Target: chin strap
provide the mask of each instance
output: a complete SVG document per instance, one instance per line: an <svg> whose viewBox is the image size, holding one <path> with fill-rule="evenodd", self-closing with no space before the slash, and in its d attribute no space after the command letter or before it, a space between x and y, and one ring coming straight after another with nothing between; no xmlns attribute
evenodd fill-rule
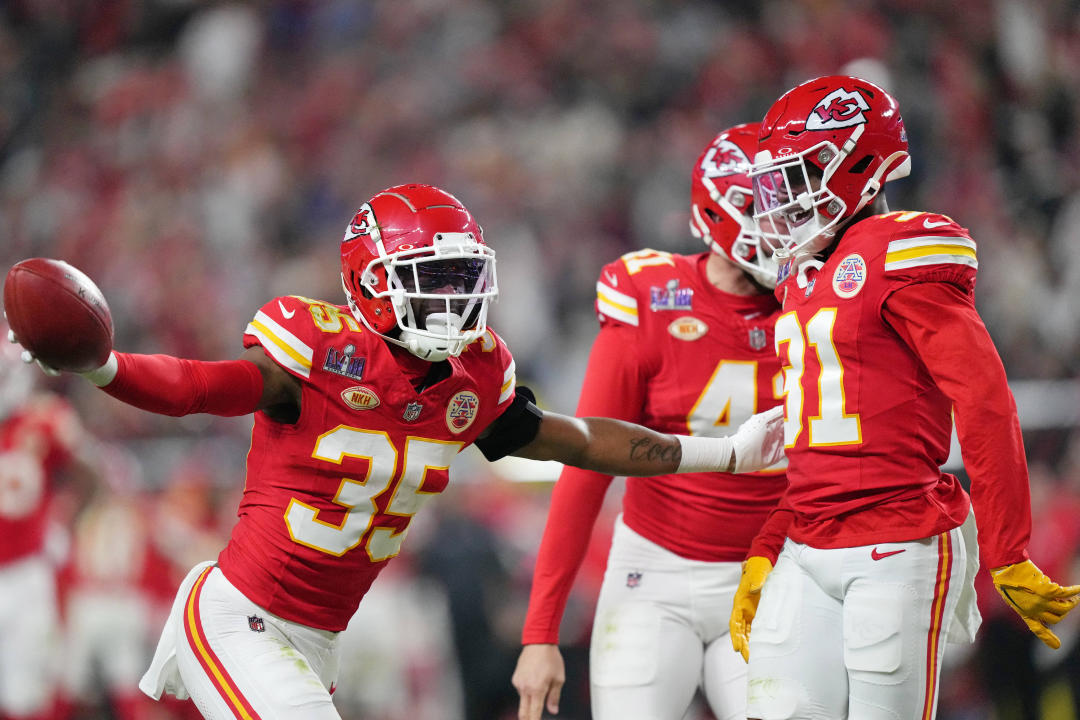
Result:
<svg viewBox="0 0 1080 720"><path fill-rule="evenodd" d="M402 343L411 353L424 360L431 362L440 362L451 356L459 356L468 342L464 339L451 339L451 333L460 336L463 319L456 313L448 312L446 313L429 313L425 319L425 331L442 337L433 337L405 329L402 332Z"/></svg>

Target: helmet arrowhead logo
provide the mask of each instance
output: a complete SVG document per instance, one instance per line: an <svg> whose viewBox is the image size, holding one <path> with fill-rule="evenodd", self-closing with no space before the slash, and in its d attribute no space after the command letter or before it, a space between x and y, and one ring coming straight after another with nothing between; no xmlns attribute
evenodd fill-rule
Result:
<svg viewBox="0 0 1080 720"><path fill-rule="evenodd" d="M828 130L854 126L867 122L864 112L871 110L866 100L860 93L848 91L842 88L838 88L824 97L812 110L805 123L806 130Z"/></svg>
<svg viewBox="0 0 1080 720"><path fill-rule="evenodd" d="M346 230L344 240L347 241L359 236L370 233L370 225L371 211L370 207L365 204L354 216Z"/></svg>
<svg viewBox="0 0 1080 720"><path fill-rule="evenodd" d="M748 172L750 167L750 160L740 147L728 139L724 139L708 150L702 160L701 168L705 177L720 177Z"/></svg>

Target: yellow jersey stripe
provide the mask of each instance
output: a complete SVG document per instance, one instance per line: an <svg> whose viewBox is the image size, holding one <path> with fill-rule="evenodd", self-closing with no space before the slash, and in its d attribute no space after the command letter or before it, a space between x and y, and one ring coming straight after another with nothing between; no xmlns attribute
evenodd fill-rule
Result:
<svg viewBox="0 0 1080 720"><path fill-rule="evenodd" d="M256 337L271 356L284 367L304 377L310 377L313 350L289 334L303 350L298 349L265 324L265 319L257 317L249 323L245 332Z"/></svg>
<svg viewBox="0 0 1080 720"><path fill-rule="evenodd" d="M597 286L597 308L600 313L607 316L633 326L639 326L637 302L633 297L614 290L599 281Z"/></svg>
<svg viewBox="0 0 1080 720"><path fill-rule="evenodd" d="M964 256L976 259L976 252L974 248L956 244L935 244L888 251L886 255L886 264L911 259L935 255L949 255Z"/></svg>
<svg viewBox="0 0 1080 720"><path fill-rule="evenodd" d="M502 385L500 395L497 402L500 405L511 397L512 397L515 391L516 383L516 377L512 377Z"/></svg>
<svg viewBox="0 0 1080 720"><path fill-rule="evenodd" d="M944 264L955 264L968 266L977 269L979 264L975 258L967 255L949 254L937 254L889 262L884 265L885 272L907 269L915 267Z"/></svg>

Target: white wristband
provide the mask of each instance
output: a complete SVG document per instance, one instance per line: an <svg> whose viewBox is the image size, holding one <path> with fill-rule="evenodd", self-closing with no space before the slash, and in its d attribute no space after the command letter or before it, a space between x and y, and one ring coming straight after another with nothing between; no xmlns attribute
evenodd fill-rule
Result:
<svg viewBox="0 0 1080 720"><path fill-rule="evenodd" d="M94 370L86 372L80 374L96 386L100 387L104 387L113 381L118 371L118 362L114 353L110 352L109 358L104 365Z"/></svg>
<svg viewBox="0 0 1080 720"><path fill-rule="evenodd" d="M700 472L728 472L733 458L734 448L730 437L700 437L677 435L678 440L682 448L682 457L676 473Z"/></svg>

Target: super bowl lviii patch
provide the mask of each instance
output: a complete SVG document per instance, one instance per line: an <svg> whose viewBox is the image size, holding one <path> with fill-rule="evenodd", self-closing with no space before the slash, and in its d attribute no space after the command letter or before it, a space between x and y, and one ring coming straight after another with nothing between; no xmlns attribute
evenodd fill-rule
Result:
<svg viewBox="0 0 1080 720"><path fill-rule="evenodd" d="M340 350L333 347L329 348L324 362L323 369L330 372L356 380L361 380L366 361L365 357L354 357L356 346L349 344Z"/></svg>
<svg viewBox="0 0 1080 720"><path fill-rule="evenodd" d="M654 286L650 288L650 309L654 311L669 310L690 310L692 306L693 288L680 288L678 279L674 278L666 282L664 287Z"/></svg>

